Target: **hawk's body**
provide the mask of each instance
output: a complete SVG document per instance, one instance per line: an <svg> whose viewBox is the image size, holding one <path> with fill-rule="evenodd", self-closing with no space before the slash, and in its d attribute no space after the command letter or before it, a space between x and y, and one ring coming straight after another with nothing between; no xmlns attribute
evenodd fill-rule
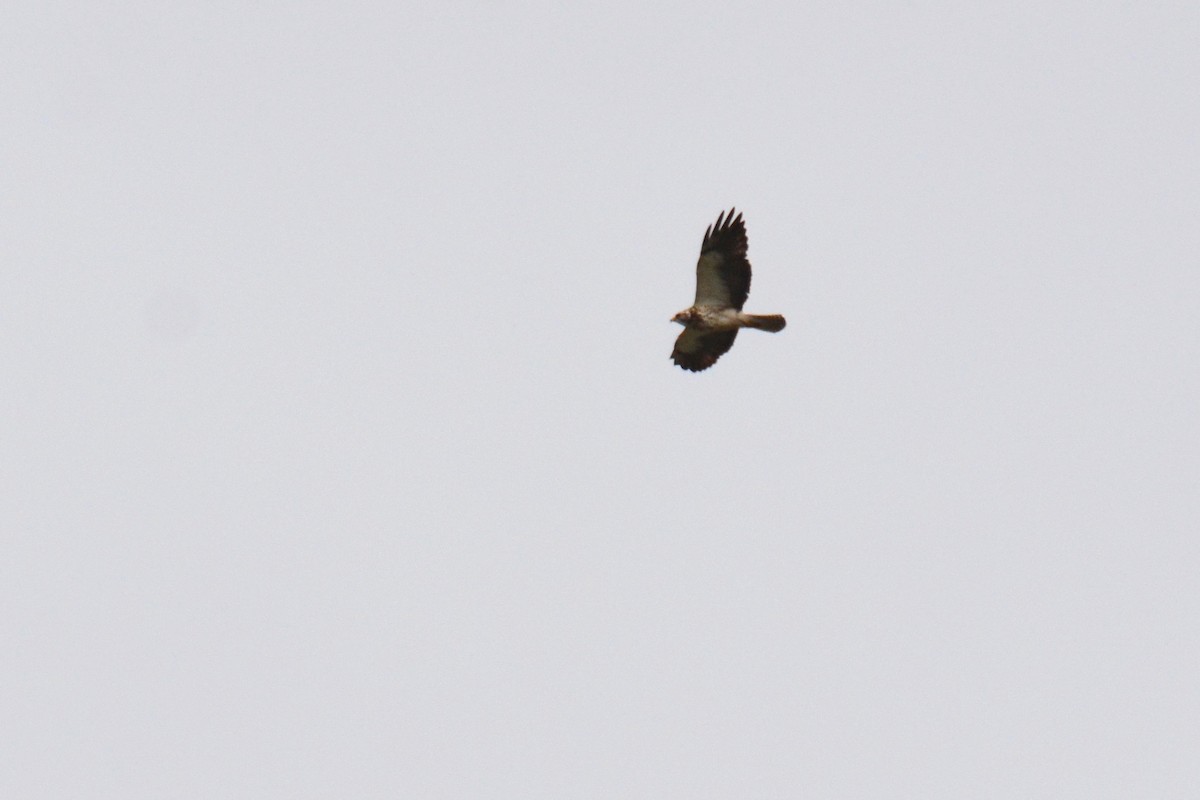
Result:
<svg viewBox="0 0 1200 800"><path fill-rule="evenodd" d="M774 332L784 329L786 322L782 315L752 315L741 312L750 288L751 268L746 256L748 242L742 217L731 209L728 214L722 213L715 224L706 231L696 269L697 287L693 306L675 315L672 320L686 328L676 341L672 356L673 362L687 371L701 371L713 365L718 358L731 348L740 328L747 327Z"/></svg>

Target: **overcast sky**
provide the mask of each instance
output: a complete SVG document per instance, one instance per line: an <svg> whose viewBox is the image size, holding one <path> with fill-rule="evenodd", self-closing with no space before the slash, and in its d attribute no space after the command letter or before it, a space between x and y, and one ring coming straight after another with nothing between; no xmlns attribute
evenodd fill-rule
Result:
<svg viewBox="0 0 1200 800"><path fill-rule="evenodd" d="M0 26L0 365L0 731L0 796L15 798L1176 798L1200 796L1200 368L1200 10L1192 3L112 3L12 2ZM745 212L755 275L747 310L788 316L781 334L747 331L712 370L690 375L671 365L672 314L690 304L702 232L731 204Z"/></svg>

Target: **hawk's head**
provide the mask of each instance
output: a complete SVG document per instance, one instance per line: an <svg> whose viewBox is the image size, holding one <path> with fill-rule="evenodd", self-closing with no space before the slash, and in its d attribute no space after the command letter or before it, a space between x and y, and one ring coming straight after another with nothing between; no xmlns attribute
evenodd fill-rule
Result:
<svg viewBox="0 0 1200 800"><path fill-rule="evenodd" d="M679 312L672 317L671 321L686 326L691 322L693 318L694 308L689 308Z"/></svg>

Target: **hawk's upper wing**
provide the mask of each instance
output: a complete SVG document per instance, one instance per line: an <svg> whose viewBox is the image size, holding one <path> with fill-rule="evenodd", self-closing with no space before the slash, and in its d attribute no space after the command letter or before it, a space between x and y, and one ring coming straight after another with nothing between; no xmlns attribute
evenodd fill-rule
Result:
<svg viewBox="0 0 1200 800"><path fill-rule="evenodd" d="M697 372L706 369L714 364L718 358L731 348L737 335L738 329L718 331L702 331L687 326L677 339L672 354L674 363L686 370Z"/></svg>
<svg viewBox="0 0 1200 800"><path fill-rule="evenodd" d="M727 213L722 213L714 225L709 227L706 232L697 266L697 281L695 305L730 307L741 310L748 295L751 279L751 268L746 256L748 241L741 213L734 217L734 208Z"/></svg>

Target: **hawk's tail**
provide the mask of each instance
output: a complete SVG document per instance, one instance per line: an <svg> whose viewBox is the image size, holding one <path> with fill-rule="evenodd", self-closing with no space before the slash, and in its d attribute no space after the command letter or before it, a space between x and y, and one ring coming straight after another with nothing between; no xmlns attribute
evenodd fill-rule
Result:
<svg viewBox="0 0 1200 800"><path fill-rule="evenodd" d="M743 314L741 321L745 326L770 332L780 332L786 325L786 319L781 315L755 315Z"/></svg>

